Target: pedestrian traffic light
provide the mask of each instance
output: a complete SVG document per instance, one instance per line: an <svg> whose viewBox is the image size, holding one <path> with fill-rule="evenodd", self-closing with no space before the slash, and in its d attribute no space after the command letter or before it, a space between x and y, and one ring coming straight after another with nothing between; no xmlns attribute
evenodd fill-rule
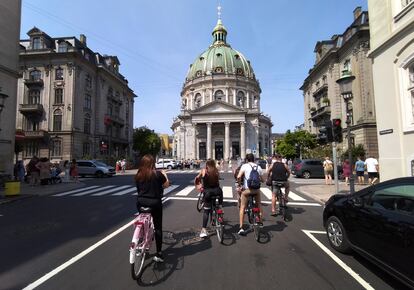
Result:
<svg viewBox="0 0 414 290"><path fill-rule="evenodd" d="M342 131L341 120L342 119L333 119L332 122L333 140L336 142L341 143L343 139Z"/></svg>

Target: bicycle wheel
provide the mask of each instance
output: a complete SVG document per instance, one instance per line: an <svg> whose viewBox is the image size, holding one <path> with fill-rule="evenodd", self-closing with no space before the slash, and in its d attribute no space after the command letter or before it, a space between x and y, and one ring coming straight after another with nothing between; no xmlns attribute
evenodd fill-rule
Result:
<svg viewBox="0 0 414 290"><path fill-rule="evenodd" d="M147 253L145 250L146 249L138 249L138 247L135 251L135 256L134 263L131 264L131 274L133 279L136 280L140 278L142 274Z"/></svg>
<svg viewBox="0 0 414 290"><path fill-rule="evenodd" d="M259 242L260 238L260 226L257 224L258 216L257 214L253 214L254 221L253 225L254 235L255 236L255 240Z"/></svg>
<svg viewBox="0 0 414 290"><path fill-rule="evenodd" d="M214 215L215 226L216 228L216 232L219 243L222 243L223 241L223 226L221 222L219 220L218 215L216 212Z"/></svg>
<svg viewBox="0 0 414 290"><path fill-rule="evenodd" d="M201 212L202 208L203 210L204 202L204 193L200 193L200 194L197 201L197 211L200 212Z"/></svg>

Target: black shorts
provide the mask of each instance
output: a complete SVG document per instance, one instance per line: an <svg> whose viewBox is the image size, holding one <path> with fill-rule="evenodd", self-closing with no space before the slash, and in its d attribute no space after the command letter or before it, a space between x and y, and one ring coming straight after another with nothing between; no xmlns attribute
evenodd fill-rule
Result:
<svg viewBox="0 0 414 290"><path fill-rule="evenodd" d="M368 176L370 179L377 178L378 178L378 172L368 172Z"/></svg>
<svg viewBox="0 0 414 290"><path fill-rule="evenodd" d="M364 171L356 171L357 176L364 176Z"/></svg>

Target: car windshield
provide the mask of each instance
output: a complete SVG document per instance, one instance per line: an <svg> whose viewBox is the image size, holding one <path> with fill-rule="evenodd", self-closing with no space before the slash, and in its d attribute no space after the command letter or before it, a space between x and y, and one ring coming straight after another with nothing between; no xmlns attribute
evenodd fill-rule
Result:
<svg viewBox="0 0 414 290"><path fill-rule="evenodd" d="M102 162L96 161L95 163L94 161L95 165L104 167L108 167L108 165Z"/></svg>

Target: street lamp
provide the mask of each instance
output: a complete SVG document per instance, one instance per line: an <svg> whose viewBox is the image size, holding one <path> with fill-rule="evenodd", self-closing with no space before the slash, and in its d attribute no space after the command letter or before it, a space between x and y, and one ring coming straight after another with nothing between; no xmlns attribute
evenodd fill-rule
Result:
<svg viewBox="0 0 414 290"><path fill-rule="evenodd" d="M336 81L339 86L340 92L345 102L346 106L346 116L347 116L346 120L347 128L348 150L348 157L351 168L350 176L349 180L350 184L350 194L353 194L355 191L354 179L353 170L352 152L351 131L351 122L350 101L353 97L352 90L352 83L355 78L347 69L342 72L342 77Z"/></svg>

